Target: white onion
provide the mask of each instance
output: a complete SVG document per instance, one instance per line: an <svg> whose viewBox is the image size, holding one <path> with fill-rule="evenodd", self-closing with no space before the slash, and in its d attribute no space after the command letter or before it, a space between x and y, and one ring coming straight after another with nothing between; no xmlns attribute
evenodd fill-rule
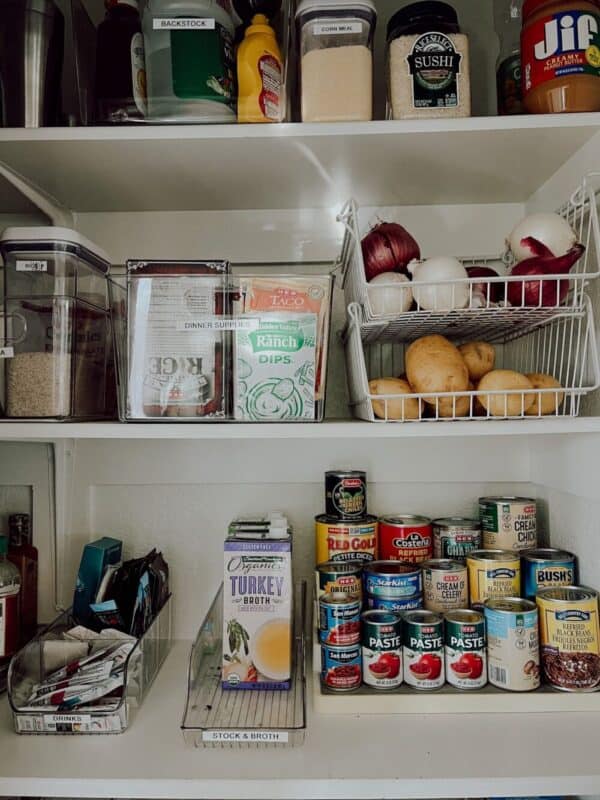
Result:
<svg viewBox="0 0 600 800"><path fill-rule="evenodd" d="M371 279L368 286L368 294L373 313L378 316L385 315L401 314L409 310L413 301L413 296L408 278L403 274L391 272L382 273Z"/></svg>
<svg viewBox="0 0 600 800"><path fill-rule="evenodd" d="M517 263L535 255L530 249L521 244L522 240L531 237L537 240L550 250L554 256L559 257L564 255L573 248L577 241L577 236L567 221L557 213L534 213L524 219L514 228L506 242L507 246L515 257Z"/></svg>
<svg viewBox="0 0 600 800"><path fill-rule="evenodd" d="M413 281L426 282L432 285L422 286L413 286L413 295L420 308L427 310L447 310L465 308L469 301L468 273L462 264L456 258L443 256L429 259L423 262L412 261L408 266L408 270L412 275ZM438 281L458 281L455 283L435 283Z"/></svg>

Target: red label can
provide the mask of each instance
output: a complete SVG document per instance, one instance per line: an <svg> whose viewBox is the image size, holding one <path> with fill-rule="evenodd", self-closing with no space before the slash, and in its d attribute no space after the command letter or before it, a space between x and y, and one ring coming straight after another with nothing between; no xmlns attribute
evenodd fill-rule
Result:
<svg viewBox="0 0 600 800"><path fill-rule="evenodd" d="M425 517L412 515L395 515L379 519L379 559L388 560L406 561L414 564L429 560L433 554L433 540L431 520Z"/></svg>

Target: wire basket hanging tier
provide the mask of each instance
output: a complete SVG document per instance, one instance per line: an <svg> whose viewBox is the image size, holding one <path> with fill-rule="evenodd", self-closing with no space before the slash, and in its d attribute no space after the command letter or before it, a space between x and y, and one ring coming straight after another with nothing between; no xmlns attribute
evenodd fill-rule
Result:
<svg viewBox="0 0 600 800"><path fill-rule="evenodd" d="M589 282L600 274L600 230L595 192L586 178L579 188L557 212L570 224L585 251L568 273L559 275L511 276L510 271L513 264L509 254L458 258L466 266L492 267L498 277L472 277L432 282L414 280L401 285L415 301L405 313L379 313L373 292L382 292L367 282L361 244L359 209L354 200L347 202L338 218L346 226L340 259L346 305L357 304L368 341L379 341L383 334L391 340L407 342L431 332L462 340L478 338L501 343L506 336L528 333L568 314L581 314L585 307L585 289ZM427 296L427 302L417 303L417 299Z"/></svg>

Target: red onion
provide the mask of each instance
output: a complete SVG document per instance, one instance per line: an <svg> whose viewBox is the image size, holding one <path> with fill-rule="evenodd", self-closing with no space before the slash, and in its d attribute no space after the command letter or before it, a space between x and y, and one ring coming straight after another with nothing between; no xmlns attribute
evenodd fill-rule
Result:
<svg viewBox="0 0 600 800"><path fill-rule="evenodd" d="M509 282L508 287L508 299L512 306L543 307L559 305L566 297L569 287L569 280L549 280L528 280L521 282ZM535 256L519 263L511 270L511 275L536 276L567 274L573 266L585 252L585 247L577 243L568 253L563 256L556 258L548 256Z"/></svg>
<svg viewBox="0 0 600 800"><path fill-rule="evenodd" d="M420 258L420 250L419 246L412 236L400 224L382 222L373 228L362 240L362 251L367 281L384 272L402 272L407 275L406 267L411 260Z"/></svg>
<svg viewBox="0 0 600 800"><path fill-rule="evenodd" d="M480 293L485 297L488 302L499 302L504 299L504 287L501 282L491 283L485 281L473 283L473 293ZM490 267L480 266L466 267L467 274L471 278L495 278L499 277L497 272Z"/></svg>

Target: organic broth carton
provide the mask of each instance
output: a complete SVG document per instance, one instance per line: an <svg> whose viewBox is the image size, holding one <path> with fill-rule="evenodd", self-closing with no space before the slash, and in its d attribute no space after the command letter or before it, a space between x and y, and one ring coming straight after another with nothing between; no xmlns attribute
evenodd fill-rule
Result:
<svg viewBox="0 0 600 800"><path fill-rule="evenodd" d="M224 547L224 577L223 654L222 683L224 688L247 689L289 689L291 684L293 592L292 571L292 537L285 518L277 514L265 519L239 520L232 522Z"/></svg>

